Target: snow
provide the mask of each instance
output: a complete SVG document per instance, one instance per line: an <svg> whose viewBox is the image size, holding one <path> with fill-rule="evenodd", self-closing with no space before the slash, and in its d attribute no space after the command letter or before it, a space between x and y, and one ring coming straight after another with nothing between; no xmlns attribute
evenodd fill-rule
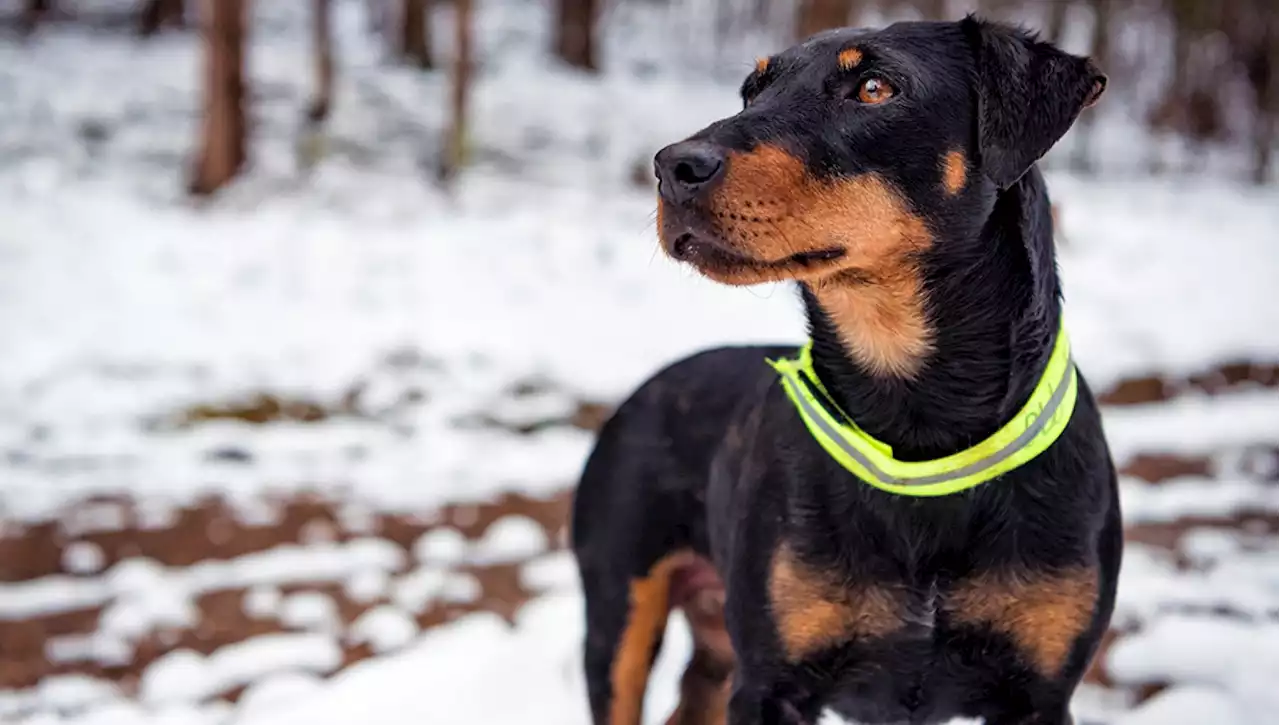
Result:
<svg viewBox="0 0 1280 725"><path fill-rule="evenodd" d="M124 664L141 638L194 624L198 596L244 589L244 614L295 630L224 645L211 654L171 650L143 671L135 700L123 685L79 675L51 675L29 690L0 692L0 718L30 725L206 725L511 722L586 725L581 665L582 601L573 560L532 518L504 516L474 542L440 524L407 548L378 536L374 516L388 512L433 519L444 504L460 505L450 523L469 528L481 503L506 493L548 496L571 486L593 441L589 432L551 424L525 436L508 429L563 421L583 401L614 403L659 366L712 344L802 340L804 323L794 293L783 285L737 290L714 285L658 255L652 229L652 188L636 188L626 177L658 147L736 109L739 72L774 41L746 34L719 55L694 40L715 18L687 0L692 22L641 23L632 2L609 10L607 73L595 80L546 61L544 4L480 3L474 166L448 196L423 181L443 115L443 76L384 65L354 2L335 5L341 71L327 158L303 172L292 149L308 80L306 22L299 3L253 4L254 163L246 179L209 204L192 205L179 196L198 107L198 57L188 35L166 34L144 44L111 33L49 27L24 44L0 41L0 384L0 526L57 519L64 573L0 584L0 622L101 608L99 631L56 636L45 654L56 663ZM1251 189L1221 175L1239 154L1216 148L1204 174L1153 178L1139 172L1150 146L1120 115L1105 116L1094 144L1105 174L1082 179L1049 158L1046 173L1062 219L1061 263L1074 356L1096 392L1131 374L1180 378L1234 360L1275 361L1280 343L1280 223L1275 188ZM1119 725L1275 724L1280 563L1274 534L1199 527L1185 533L1172 551L1131 543L1122 572L1116 620L1128 627L1106 659L1119 682L1171 686L1133 710L1123 694L1085 689L1076 700L1081 720ZM299 543L182 568L127 555L114 566L87 536L173 525L179 508L216 496L246 525L278 524L281 500L300 492L339 500L338 523L309 522ZM1277 391L1256 389L1103 411L1108 437L1118 461L1139 453L1213 454L1280 440ZM1121 483L1128 522L1154 524L1277 512L1276 486L1230 475ZM514 564L533 599L508 623L480 612L419 634L414 617L436 604L473 604L485 593L465 567ZM185 421L191 407L252 400L258 393L320 406L331 414L320 422ZM690 646L687 626L674 616L654 673L645 722L663 722ZM344 628L332 597L289 589L324 584L371 608ZM342 646L360 643L379 655L341 670ZM86 141L85 127L105 128L105 141ZM214 525L204 534L217 541L232 529ZM218 697L245 686L235 705Z"/></svg>
<svg viewBox="0 0 1280 725"><path fill-rule="evenodd" d="M1280 438L1280 419L1277 415L1278 398L1275 389L1237 393L1215 397L1188 395L1160 404L1158 408L1148 405L1123 406L1105 411L1103 420L1107 437L1114 457L1124 460L1140 451L1156 451L1173 449L1187 454L1208 453L1227 446L1252 441L1274 441Z"/></svg>
<svg viewBox="0 0 1280 725"><path fill-rule="evenodd" d="M418 633L418 627L414 620L402 610L392 606L383 605L371 609L360 616L352 625L347 638L354 644L368 643L374 653L382 654L394 651L407 645Z"/></svg>
<svg viewBox="0 0 1280 725"><path fill-rule="evenodd" d="M354 572L347 580L344 586L344 593L356 603L366 603L374 601L385 595L390 584L390 578L386 571L371 569Z"/></svg>
<svg viewBox="0 0 1280 725"><path fill-rule="evenodd" d="M1247 717L1228 694L1217 688L1196 685L1176 686L1160 693L1131 712L1123 715L1115 725L1166 725L1170 723L1230 723L1234 725L1274 722L1270 717L1252 718Z"/></svg>
<svg viewBox="0 0 1280 725"><path fill-rule="evenodd" d="M44 679L37 688L27 692L0 691L0 720L40 707L60 711L74 711L110 701L119 697L118 689L113 685L84 675L55 675Z"/></svg>
<svg viewBox="0 0 1280 725"><path fill-rule="evenodd" d="M154 600L139 600L135 608L122 615L126 620L141 619L127 625L131 630L165 624L181 608L181 601L204 592L269 584L310 583L341 580L358 572L377 570L388 572L402 570L407 560L404 551L384 539L363 538L341 543L314 542L308 546L286 545L224 561L207 560L185 568L168 568L147 559L127 559L116 564L101 578L85 578L54 575L0 587L0 620L24 618L37 613L59 612L98 606L116 597L158 597Z"/></svg>
<svg viewBox="0 0 1280 725"><path fill-rule="evenodd" d="M237 705L237 718L254 718L263 717L282 708L294 707L295 703L315 696L324 687L324 681L314 674L301 672L289 672L267 676L250 685L244 692Z"/></svg>
<svg viewBox="0 0 1280 725"><path fill-rule="evenodd" d="M208 697L254 681L272 674L297 669L318 674L330 673L342 663L342 650L330 636L313 633L282 633L262 635L223 647L207 657L190 650L174 650L163 656L144 671L139 686L139 696L143 702L154 705L178 702L200 701Z"/></svg>
<svg viewBox="0 0 1280 725"><path fill-rule="evenodd" d="M338 622L338 609L332 598L320 592L300 592L282 599L278 613L279 621L283 626L296 629L319 630L323 631L335 628Z"/></svg>
<svg viewBox="0 0 1280 725"><path fill-rule="evenodd" d="M1258 552L1239 552L1202 570L1181 571L1169 553L1133 542L1126 547L1115 613L1115 622L1146 621L1164 612L1189 609L1205 612L1222 610L1259 624L1274 620L1280 604L1280 579L1277 564L1277 551L1273 541L1266 550Z"/></svg>
<svg viewBox="0 0 1280 725"><path fill-rule="evenodd" d="M564 550L543 556L528 562L521 569L521 581L523 586L534 591L573 589L578 585L578 573L575 561L570 551Z"/></svg>
<svg viewBox="0 0 1280 725"><path fill-rule="evenodd" d="M423 612L432 600L443 593L448 577L447 570L425 566L414 570L396 581L392 590L391 599L398 606L408 611Z"/></svg>
<svg viewBox="0 0 1280 725"><path fill-rule="evenodd" d="M1236 513L1263 512L1274 510L1280 502L1280 494L1275 487L1253 481L1224 478L1181 477L1163 481L1155 487L1128 479L1121 480L1121 507L1127 522L1131 524L1158 521L1172 521L1185 516L1214 516L1227 518Z"/></svg>
<svg viewBox="0 0 1280 725"><path fill-rule="evenodd" d="M475 547L471 559L474 563L483 564L503 563L525 559L545 551L548 546L548 539L542 527L535 521L525 516L509 515L491 524Z"/></svg>
<svg viewBox="0 0 1280 725"><path fill-rule="evenodd" d="M421 563L450 563L460 560L464 555L467 545L465 537L456 529L444 527L439 527L426 532L417 539L413 546L414 558Z"/></svg>
<svg viewBox="0 0 1280 725"><path fill-rule="evenodd" d="M1146 630L1119 642L1111 652L1107 664L1120 682L1142 683L1186 682L1192 684L1213 686L1230 695L1230 700L1239 711L1239 718L1223 719L1227 722L1273 722L1280 705L1276 688L1276 675L1280 668L1276 643L1280 636L1280 629L1273 623L1261 627L1228 619L1191 615L1168 614L1155 619Z"/></svg>
<svg viewBox="0 0 1280 725"><path fill-rule="evenodd" d="M455 603L466 603L474 601L481 595L482 589L478 580L472 575L464 573L452 573L447 575L440 589L440 596L443 601Z"/></svg>
<svg viewBox="0 0 1280 725"><path fill-rule="evenodd" d="M251 617L261 619L277 616L282 600L281 594L278 588L265 585L257 585L247 591L242 601L242 607L245 613Z"/></svg>
<svg viewBox="0 0 1280 725"><path fill-rule="evenodd" d="M68 572L74 574L92 574L101 570L104 564L104 555L100 547L91 542L77 541L68 544L63 550L62 561L63 568Z"/></svg>

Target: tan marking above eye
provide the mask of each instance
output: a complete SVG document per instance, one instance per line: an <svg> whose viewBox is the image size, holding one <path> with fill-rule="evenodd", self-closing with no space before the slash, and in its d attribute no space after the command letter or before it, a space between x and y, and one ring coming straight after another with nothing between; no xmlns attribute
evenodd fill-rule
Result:
<svg viewBox="0 0 1280 725"><path fill-rule="evenodd" d="M760 57L756 59L755 68L757 73L764 73L768 68L771 59L767 57Z"/></svg>
<svg viewBox="0 0 1280 725"><path fill-rule="evenodd" d="M894 96L896 92L892 85L882 78L873 76L862 80L858 89L857 98L861 103L872 105L884 102Z"/></svg>
<svg viewBox="0 0 1280 725"><path fill-rule="evenodd" d="M948 195L954 196L964 189L967 179L966 160L963 152L959 150L951 150L944 155L942 162L942 180L944 189Z"/></svg>
<svg viewBox="0 0 1280 725"><path fill-rule="evenodd" d="M857 66L862 60L862 52L856 48L848 48L839 52L838 59L838 65L840 69L846 71L851 70Z"/></svg>

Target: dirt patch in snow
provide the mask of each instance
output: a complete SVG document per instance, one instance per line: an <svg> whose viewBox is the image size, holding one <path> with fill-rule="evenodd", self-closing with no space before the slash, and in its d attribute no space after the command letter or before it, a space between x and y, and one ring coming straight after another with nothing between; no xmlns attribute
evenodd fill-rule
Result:
<svg viewBox="0 0 1280 725"><path fill-rule="evenodd" d="M70 571L64 552L70 543L98 548L101 572L125 560L145 558L165 567L162 571L179 571L196 564L272 554L293 545L374 540L388 542L403 553L403 563L390 571L370 572L386 579L362 586L359 570L336 578L326 577L220 588L191 595L196 617L193 626L157 627L124 648L125 657L117 658L87 643L102 630L104 613L118 602L109 594L101 604L0 621L0 639L5 645L0 661L0 689L27 689L49 675L79 673L113 680L131 693L143 671L164 654L184 648L204 655L260 635L328 627L342 647L342 667L373 655L369 643L349 640L346 630L365 612L398 599L397 592L417 586L423 593L413 596L406 612L420 630L438 626L470 612L490 611L510 620L534 594L521 583L520 568L539 554L562 547L571 496L566 492L542 500L512 493L487 504L449 506L428 516L372 512L353 527L342 509L349 504L313 496L271 502L275 516L272 522L246 523L234 507L216 499L176 511L166 527L140 528L136 508L128 501L92 502L95 507L110 503L122 512L120 529L91 531L70 538L62 522L49 522L22 529L9 528L0 539L0 581L16 584L61 574L82 581L102 580L101 574ZM543 533L541 550L498 563L476 563L464 549L451 561L424 566L415 561L414 545L428 531L453 530L469 545L481 544L491 525L508 517L535 522ZM248 600L265 590L272 599L283 600L300 593L318 594L332 603L332 622L310 626L285 623L275 605L264 610ZM73 640L86 642L71 657L53 654ZM110 647L119 644L109 635L102 641ZM234 700L239 688L221 694Z"/></svg>
<svg viewBox="0 0 1280 725"><path fill-rule="evenodd" d="M1120 381L1108 389L1097 394L1098 401L1104 405L1135 405L1162 402L1184 394L1197 392L1212 395L1257 387L1275 388L1280 380L1280 366L1275 362L1255 362L1241 361L1219 365L1209 370L1182 378L1152 375L1127 378Z"/></svg>

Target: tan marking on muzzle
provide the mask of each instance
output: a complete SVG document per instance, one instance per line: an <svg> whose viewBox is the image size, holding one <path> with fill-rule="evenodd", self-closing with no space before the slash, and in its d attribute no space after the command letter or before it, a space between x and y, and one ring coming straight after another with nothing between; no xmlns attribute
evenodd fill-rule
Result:
<svg viewBox="0 0 1280 725"><path fill-rule="evenodd" d="M764 144L751 153L731 153L725 176L710 205L709 213L724 244L753 261L772 262L833 247L845 250L841 258L809 265L767 264L729 271L703 270L712 278L728 284L752 284L791 278L809 284L853 357L874 374L912 376L932 349L932 335L924 310L924 288L914 259L933 242L923 219L911 212L899 193L877 174L869 173L832 181L813 179L799 159L776 146Z"/></svg>

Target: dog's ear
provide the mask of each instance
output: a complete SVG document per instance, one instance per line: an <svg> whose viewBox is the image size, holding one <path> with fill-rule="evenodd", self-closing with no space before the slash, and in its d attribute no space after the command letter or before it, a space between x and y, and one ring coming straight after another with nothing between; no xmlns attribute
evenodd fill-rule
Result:
<svg viewBox="0 0 1280 725"><path fill-rule="evenodd" d="M1082 109L1095 104L1105 89L1107 79L1089 59L1069 54L1023 30L1011 26L983 21L969 14L960 24L973 51L976 64L977 131L981 168L1001 189L1011 186L1066 133Z"/></svg>

